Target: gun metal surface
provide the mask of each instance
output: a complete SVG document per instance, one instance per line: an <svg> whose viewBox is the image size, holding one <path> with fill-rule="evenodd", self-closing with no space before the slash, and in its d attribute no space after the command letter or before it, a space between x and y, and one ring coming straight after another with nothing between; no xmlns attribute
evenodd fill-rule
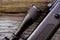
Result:
<svg viewBox="0 0 60 40"><path fill-rule="evenodd" d="M44 19L35 30L30 36L27 40L50 40L59 27L60 21L60 2L57 2L57 3L54 7L48 14Z"/></svg>

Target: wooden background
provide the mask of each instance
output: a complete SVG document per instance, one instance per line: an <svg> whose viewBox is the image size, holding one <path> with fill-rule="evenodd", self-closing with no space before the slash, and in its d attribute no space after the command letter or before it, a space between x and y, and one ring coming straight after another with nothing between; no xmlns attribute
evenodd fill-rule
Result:
<svg viewBox="0 0 60 40"><path fill-rule="evenodd" d="M47 13L48 11L47 5L50 1L51 3L51 0L0 0L0 12L21 12L16 14L0 13L0 40L6 36L10 38L9 36L11 36L18 28L18 27L22 22L27 13L28 10L31 4L33 4L37 6L43 11L45 12L43 13L42 14L36 21L36 22L33 23L29 28L30 29L28 29L22 34L24 38L27 38L29 34L33 31L33 29L37 27L37 26L41 21ZM60 27L54 36L51 40L60 40Z"/></svg>
<svg viewBox="0 0 60 40"><path fill-rule="evenodd" d="M32 4L36 5L40 8L42 5L42 8L46 8L43 6L46 6L47 3L51 1L52 0L1 0L0 3L0 12L26 12L27 11L29 6Z"/></svg>

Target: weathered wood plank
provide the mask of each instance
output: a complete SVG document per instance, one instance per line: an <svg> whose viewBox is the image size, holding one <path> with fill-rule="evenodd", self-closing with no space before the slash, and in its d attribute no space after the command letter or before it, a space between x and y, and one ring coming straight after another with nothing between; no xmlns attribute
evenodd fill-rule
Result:
<svg viewBox="0 0 60 40"><path fill-rule="evenodd" d="M12 35L12 33L0 33L0 40L1 40L5 37L6 37L10 38Z"/></svg>
<svg viewBox="0 0 60 40"><path fill-rule="evenodd" d="M23 20L26 14L24 13L20 13L14 14L10 13L4 14L6 13L0 13L0 39L1 39L7 36L7 37L11 37L14 32L16 31Z"/></svg>
<svg viewBox="0 0 60 40"><path fill-rule="evenodd" d="M0 3L0 12L26 12L27 11L29 6L32 4L36 4L40 6L42 5L42 8L44 4L46 7L45 3L46 4L52 0L47 0L49 1L45 0L1 0ZM42 3L41 5L39 4ZM39 8L40 8L40 7L39 6ZM45 8L45 7L44 6L44 8Z"/></svg>
<svg viewBox="0 0 60 40"><path fill-rule="evenodd" d="M52 0L47 0L49 1L45 0L0 0L0 2L5 2L3 3L7 2L11 2L9 3L14 2L48 2Z"/></svg>

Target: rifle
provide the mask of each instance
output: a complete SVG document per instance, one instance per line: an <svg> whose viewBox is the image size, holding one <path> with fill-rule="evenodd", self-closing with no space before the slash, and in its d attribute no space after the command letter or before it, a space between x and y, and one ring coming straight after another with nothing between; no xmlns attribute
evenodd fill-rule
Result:
<svg viewBox="0 0 60 40"><path fill-rule="evenodd" d="M59 19L60 21L60 7L59 9L60 5L60 0L54 0L53 2L48 4L48 6L50 9L49 8L50 12L48 14L38 26L34 31L28 38L28 39L25 40L50 40L55 33L59 27L60 25L59 26L60 22ZM19 40L20 36L17 37L18 36L15 37L14 35L13 39L15 40L15 38L18 38L16 40ZM21 33L22 34L24 31ZM18 33L18 32L17 31L17 33ZM19 35L20 35L20 34L19 33Z"/></svg>
<svg viewBox="0 0 60 40"><path fill-rule="evenodd" d="M51 9L49 9L50 11L48 14L38 26L35 30L29 37L27 40L50 40L57 30L59 28L60 24L60 0L56 0L55 2L55 0L51 3L50 3L48 7ZM52 3L53 3L53 4L52 5ZM50 4L51 4L51 5L50 6Z"/></svg>
<svg viewBox="0 0 60 40"><path fill-rule="evenodd" d="M32 5L29 10L28 13L24 19L22 23L19 27L19 29L15 32L17 33L14 33L13 37L10 39L6 37L5 36L4 40L19 40L20 36L31 24L39 17L42 12L37 6L33 5Z"/></svg>

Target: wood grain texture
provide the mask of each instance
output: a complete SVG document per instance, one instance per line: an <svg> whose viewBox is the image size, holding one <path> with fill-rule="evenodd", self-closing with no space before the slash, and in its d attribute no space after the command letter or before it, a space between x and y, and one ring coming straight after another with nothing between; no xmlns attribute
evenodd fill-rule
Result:
<svg viewBox="0 0 60 40"><path fill-rule="evenodd" d="M24 13L13 14L7 13L0 13L0 40L5 37L11 37L15 31L16 31L23 20L26 14Z"/></svg>
<svg viewBox="0 0 60 40"><path fill-rule="evenodd" d="M26 14L27 13L24 13L12 14L0 13L0 40L5 37L8 37L9 38L13 36L13 32L14 34L23 20ZM44 17L44 15L45 17L47 13L42 13L40 17L27 29L21 36L22 37L26 39L33 31L38 25L42 20ZM60 36L60 27L52 39L53 40L59 40Z"/></svg>
<svg viewBox="0 0 60 40"><path fill-rule="evenodd" d="M47 8L48 9L46 6L51 0L0 0L0 12L27 12L28 10L30 5L33 4L37 6L39 8L45 12L48 12ZM0 40L6 36L10 38L13 34L13 32L14 32L18 29L18 25L20 25L20 24L23 20L26 14L27 13L23 13L15 14L16 13L10 14L4 13L0 13ZM33 23L22 35L23 38L27 38L32 31L36 28L39 23L43 18L42 17L45 17L43 16L47 14L45 13L44 12L41 16L41 17L38 18L40 19L36 20L37 21ZM60 27L54 36L53 36L52 40L60 40Z"/></svg>
<svg viewBox="0 0 60 40"><path fill-rule="evenodd" d="M39 9L42 4L42 7L46 6L47 3L51 1L51 0L46 1L48 0L1 0L0 3L0 12L25 12L29 9L28 8L31 4L35 4L39 6ZM40 6L40 4L41 4L41 5Z"/></svg>

